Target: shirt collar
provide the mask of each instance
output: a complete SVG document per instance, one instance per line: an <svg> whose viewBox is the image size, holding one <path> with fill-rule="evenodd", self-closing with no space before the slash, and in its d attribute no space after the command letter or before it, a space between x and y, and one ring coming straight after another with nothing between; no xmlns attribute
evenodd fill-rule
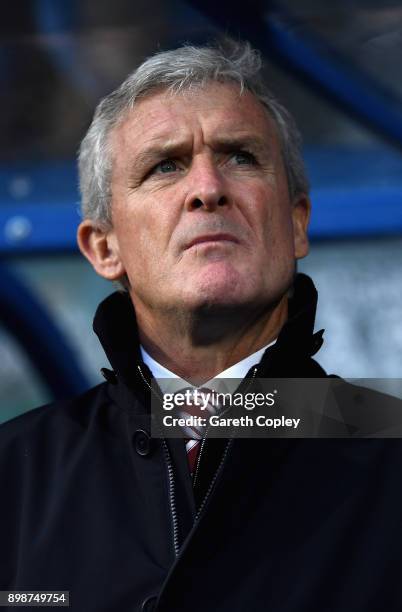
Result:
<svg viewBox="0 0 402 612"><path fill-rule="evenodd" d="M226 369L202 385L203 387L207 387L222 392L224 384L224 379L243 379L252 366L258 364L266 350L276 343L276 339L270 343L242 360ZM140 349L143 361L148 366L159 385L163 393L177 391L178 385L182 388L192 386L186 380L182 379L176 374L159 363L140 345Z"/></svg>

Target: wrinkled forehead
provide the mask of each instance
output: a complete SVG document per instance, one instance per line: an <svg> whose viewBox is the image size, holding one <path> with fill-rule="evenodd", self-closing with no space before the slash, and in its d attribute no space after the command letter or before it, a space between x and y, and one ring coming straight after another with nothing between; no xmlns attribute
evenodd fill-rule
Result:
<svg viewBox="0 0 402 612"><path fill-rule="evenodd" d="M219 135L226 138L237 135L257 139L271 147L273 143L279 146L279 135L276 123L268 109L253 93L246 89L241 90L239 83L211 83L196 85L176 91L164 88L158 89L137 99L132 107L124 112L110 135L113 152L133 150L138 151L152 144L165 143L201 127L205 130L208 136Z"/></svg>

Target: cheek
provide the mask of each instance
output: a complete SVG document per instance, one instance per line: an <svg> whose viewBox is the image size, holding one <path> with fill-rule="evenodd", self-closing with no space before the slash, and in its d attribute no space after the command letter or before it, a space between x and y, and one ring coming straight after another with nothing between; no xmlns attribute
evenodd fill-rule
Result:
<svg viewBox="0 0 402 612"><path fill-rule="evenodd" d="M292 241L293 232L293 228L290 204L285 193L283 197L273 189L268 189L260 190L258 196L254 201L258 203L255 216L257 224L257 233L263 233L264 239L268 239L269 243L277 243Z"/></svg>
<svg viewBox="0 0 402 612"><path fill-rule="evenodd" d="M147 270L148 275L155 267L159 268L163 263L166 246L169 236L169 229L172 223L162 206L158 206L158 202L151 202L147 201L135 202L129 200L124 205L117 208L113 220L116 235L118 241L121 258L126 267L134 271L142 271Z"/></svg>
<svg viewBox="0 0 402 612"><path fill-rule="evenodd" d="M265 261L276 261L280 268L285 261L291 262L295 256L293 233L293 226L290 205L286 199L280 199L272 192L268 195L265 191L265 197L260 200L259 214L255 216L255 220L254 224L255 228L254 233L260 243L260 252Z"/></svg>

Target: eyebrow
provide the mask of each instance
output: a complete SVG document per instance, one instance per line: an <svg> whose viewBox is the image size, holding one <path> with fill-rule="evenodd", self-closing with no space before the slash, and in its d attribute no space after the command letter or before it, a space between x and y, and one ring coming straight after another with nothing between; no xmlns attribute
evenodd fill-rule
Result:
<svg viewBox="0 0 402 612"><path fill-rule="evenodd" d="M135 156L134 161L141 166L147 166L158 160L177 156L188 152L189 148L187 143L181 142L173 143L153 145L143 150Z"/></svg>
<svg viewBox="0 0 402 612"><path fill-rule="evenodd" d="M143 167L165 158L173 158L182 155L189 154L190 147L188 142L184 141L176 141L178 142L164 143L150 146L139 153L135 158L135 163ZM224 137L220 137L212 140L212 149L218 152L229 152L235 149L248 149L258 154L268 153L270 149L269 144L264 139L254 136L238 134L238 136Z"/></svg>
<svg viewBox="0 0 402 612"><path fill-rule="evenodd" d="M226 152L237 148L240 149L249 149L252 151L259 153L268 152L270 149L270 144L260 137L248 135L241 135L241 134L225 138L217 138L212 147L216 150Z"/></svg>

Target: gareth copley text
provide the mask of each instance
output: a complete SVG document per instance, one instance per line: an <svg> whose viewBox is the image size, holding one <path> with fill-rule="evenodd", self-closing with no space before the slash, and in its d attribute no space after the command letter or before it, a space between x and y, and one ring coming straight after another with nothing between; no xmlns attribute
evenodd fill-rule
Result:
<svg viewBox="0 0 402 612"><path fill-rule="evenodd" d="M280 428L286 428L297 429L300 423L301 418L289 418L284 416L272 418L264 415L259 415L255 417L248 415L237 417L233 417L214 415L210 415L206 417L197 416L177 417L170 414L164 416L162 421L164 426L169 427L187 427L196 429L208 427L220 428L235 427L263 427L275 429Z"/></svg>

